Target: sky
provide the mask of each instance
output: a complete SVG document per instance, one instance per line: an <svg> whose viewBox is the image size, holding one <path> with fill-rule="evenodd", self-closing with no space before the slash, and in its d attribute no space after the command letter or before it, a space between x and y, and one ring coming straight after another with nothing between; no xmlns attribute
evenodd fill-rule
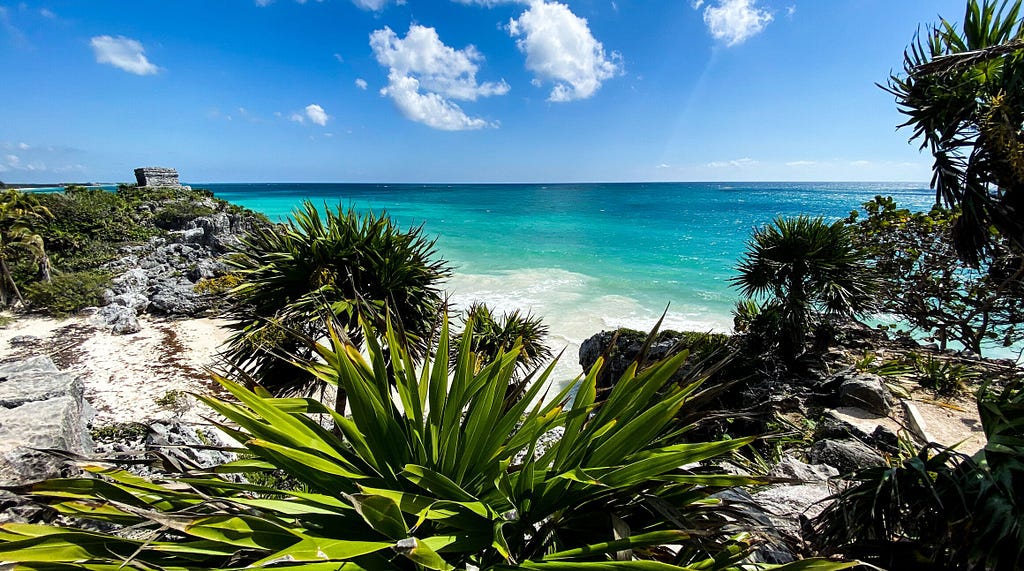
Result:
<svg viewBox="0 0 1024 571"><path fill-rule="evenodd" d="M909 142L893 97L877 86L902 67L902 53L922 25L962 19L965 0L178 0L0 1L0 180L10 182L131 181L136 166L176 167L185 182L381 182L812 181L928 181L930 158Z"/></svg>

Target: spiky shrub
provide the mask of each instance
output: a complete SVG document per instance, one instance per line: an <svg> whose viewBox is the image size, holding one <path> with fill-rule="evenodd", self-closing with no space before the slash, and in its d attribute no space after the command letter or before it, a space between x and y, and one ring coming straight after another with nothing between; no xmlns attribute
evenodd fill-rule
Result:
<svg viewBox="0 0 1024 571"><path fill-rule="evenodd" d="M517 400L525 389L524 373L539 366L551 358L552 352L546 341L548 328L539 317L516 310L508 312L496 317L490 307L482 303L473 303L464 312L462 316L463 329L472 331L470 350L479 364L492 361L502 352L508 352L518 344L520 348L516 365L508 392L508 401ZM459 357L458 351L453 351L449 360L454 367ZM458 348L458 338L453 336L452 349Z"/></svg>
<svg viewBox="0 0 1024 571"><path fill-rule="evenodd" d="M984 449L972 457L932 443L894 466L869 468L854 474L853 484L835 496L834 500L815 522L817 545L825 552L861 558L889 569L986 570L1017 570L1024 555L1024 503L1019 495L1024 478L1024 391L1019 380L998 393L983 395L979 401L979 411L988 441Z"/></svg>
<svg viewBox="0 0 1024 571"><path fill-rule="evenodd" d="M313 353L302 337L317 340L326 334L324 314L337 323L358 344L362 334L357 322L362 317L374 330L382 330L386 315L398 323L412 355L423 355L431 331L436 327L438 312L445 305L438 284L450 275L450 267L435 253L434 242L423 236L421 228L400 229L387 215L359 214L353 209L326 208L322 216L314 204L305 200L286 225L258 227L242 239L238 250L228 261L242 282L230 291L232 326L236 331L229 340L225 357L276 394L292 394L308 390L313 379L289 364L289 358L306 358Z"/></svg>
<svg viewBox="0 0 1024 571"><path fill-rule="evenodd" d="M457 366L449 373L447 335L441 335L437 356L417 368L392 328L381 342L368 330L367 358L333 330L329 344L318 347L319 360L302 366L350 394L351 418L343 417L311 398L279 399L223 378L218 380L238 401L203 400L233 424L225 427L252 456L217 468L216 472L274 473L295 483L284 489L230 482L213 473L194 474L153 482L98 464L84 464L96 478L52 480L24 489L65 515L131 526L111 534L50 526L0 525L0 561L18 562L25 569L203 569L282 568L380 570L522 569L564 571L714 569L736 568L749 549L742 535L728 538L724 508L707 496L719 487L753 483L749 477L694 473L679 466L720 457L750 442L750 438L708 443L681 443L673 420L700 389L701 379L674 388L665 385L687 356L677 355L638 374L630 369L602 405L594 408L596 368L584 379L546 402L537 402L551 369L539 373L527 396L509 410L501 405L520 350L519 345L477 368L471 358L472 331L463 334ZM802 560L788 569L840 569L851 565ZM538 447L539 437L559 427L565 434L544 451ZM323 428L315 415L328 415L336 424L336 432Z"/></svg>
<svg viewBox="0 0 1024 571"><path fill-rule="evenodd" d="M763 338L766 346L776 346L784 360L791 361L803 351L808 333L822 316L854 316L867 310L871 303L871 279L866 270L865 255L853 245L849 231L841 221L829 224L822 218L799 217L778 218L771 224L755 230L738 267L739 275L730 280L744 296L764 300L760 310L755 312L745 304L738 308L743 319L749 320L749 333Z"/></svg>

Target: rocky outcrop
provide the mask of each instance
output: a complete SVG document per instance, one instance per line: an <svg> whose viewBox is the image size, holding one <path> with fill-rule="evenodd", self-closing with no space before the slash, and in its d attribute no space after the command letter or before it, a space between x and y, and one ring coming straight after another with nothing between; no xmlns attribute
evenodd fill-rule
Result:
<svg viewBox="0 0 1024 571"><path fill-rule="evenodd" d="M116 333L131 332L130 322L132 312L136 317L145 312L169 316L197 316L214 310L222 299L197 290L196 285L199 281L224 274L228 269L221 259L242 236L253 228L254 218L245 215L223 212L218 212L208 216L198 217L186 222L183 228L171 231L164 237L154 237L145 244L125 247L120 258L106 265L107 269L119 274L113 280L112 287L104 293L104 300L108 306L117 306L123 309L111 310L96 319Z"/></svg>
<svg viewBox="0 0 1024 571"><path fill-rule="evenodd" d="M86 426L92 415L92 409L84 399L84 388L81 379L69 373L61 372L48 357L35 357L24 361L0 365L0 486L17 486L67 474L69 470L62 458L44 450L51 449L64 450L79 454L92 453L93 443Z"/></svg>
<svg viewBox="0 0 1024 571"><path fill-rule="evenodd" d="M177 171L173 168L159 167L141 167L135 169L134 172L138 186L142 187L167 188L185 188L179 182L179 176Z"/></svg>
<svg viewBox="0 0 1024 571"><path fill-rule="evenodd" d="M840 402L842 406L857 407L880 416L887 416L892 410L893 400L889 390L885 386L881 378L876 375L860 373L843 380L840 386Z"/></svg>

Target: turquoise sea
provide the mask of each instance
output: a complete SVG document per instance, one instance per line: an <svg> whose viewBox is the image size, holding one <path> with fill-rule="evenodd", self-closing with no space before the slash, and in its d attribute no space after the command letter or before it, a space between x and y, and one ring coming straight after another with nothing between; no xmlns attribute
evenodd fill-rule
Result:
<svg viewBox="0 0 1024 571"><path fill-rule="evenodd" d="M839 219L878 194L893 196L899 204L914 209L929 209L935 196L924 184L886 183L632 183L610 184L214 184L192 183L194 187L209 188L219 197L263 213L275 220L284 220L303 199L330 206L341 205L386 212L404 227L422 225L425 233L437 238L437 250L456 270L446 287L456 307L482 300L501 312L520 308L542 316L551 329L553 346L568 349L561 365L565 378L576 375L578 343L600 330L624 326L647 330L668 306L666 328L726 332L731 328L731 310L739 295L728 283L752 229L780 216L807 214Z"/></svg>

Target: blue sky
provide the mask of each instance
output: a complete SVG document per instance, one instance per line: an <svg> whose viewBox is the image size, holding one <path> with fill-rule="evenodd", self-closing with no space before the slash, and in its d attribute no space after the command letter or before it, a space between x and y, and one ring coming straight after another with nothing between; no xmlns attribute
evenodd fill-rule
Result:
<svg viewBox="0 0 1024 571"><path fill-rule="evenodd" d="M177 0L0 2L0 180L15 182L127 181L137 165L177 167L184 181L465 182L842 180L927 181L930 162L908 140L891 97L875 85L901 66L903 50L921 24L962 18L964 0L540 0L522 2L493 0Z"/></svg>

